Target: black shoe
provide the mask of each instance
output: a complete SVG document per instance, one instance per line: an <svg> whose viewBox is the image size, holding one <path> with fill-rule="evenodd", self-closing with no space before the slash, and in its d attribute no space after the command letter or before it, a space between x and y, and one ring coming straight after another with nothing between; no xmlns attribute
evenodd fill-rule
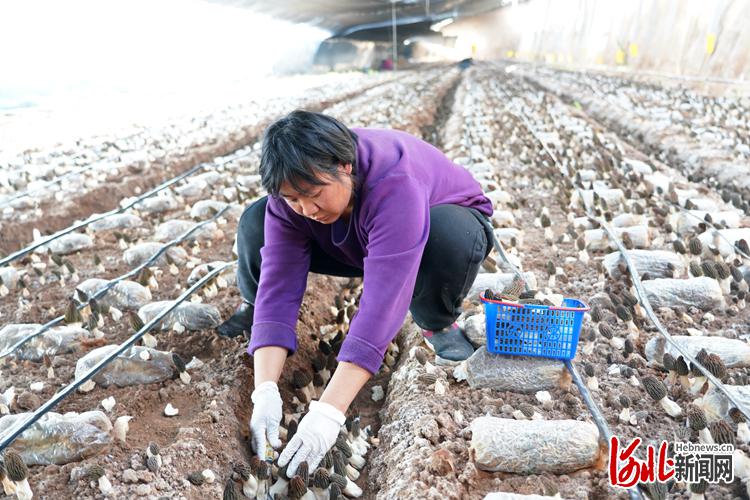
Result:
<svg viewBox="0 0 750 500"><path fill-rule="evenodd" d="M217 327L217 333L221 336L232 338L244 334L248 340L250 339L251 329L253 318L254 307L250 304L243 301L232 316Z"/></svg>
<svg viewBox="0 0 750 500"><path fill-rule="evenodd" d="M475 351L473 347L457 324L453 323L452 325L440 331L423 331L423 336L433 347L437 356L445 360L454 362L463 361L472 355Z"/></svg>

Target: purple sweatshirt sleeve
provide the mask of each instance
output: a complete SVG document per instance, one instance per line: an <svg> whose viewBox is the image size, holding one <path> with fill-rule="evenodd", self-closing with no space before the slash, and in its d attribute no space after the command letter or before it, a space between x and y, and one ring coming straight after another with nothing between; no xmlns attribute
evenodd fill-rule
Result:
<svg viewBox="0 0 750 500"><path fill-rule="evenodd" d="M374 374L379 369L388 345L400 329L410 304L423 251L429 235L429 202L426 190L416 179L405 175L392 175L380 180L371 190L363 204L363 213L369 236L364 264L363 294L360 300L359 309L351 323L349 331L343 342L337 360L356 364Z"/></svg>
<svg viewBox="0 0 750 500"><path fill-rule="evenodd" d="M261 249L261 275L255 303L252 333L247 352L252 356L257 348L268 346L282 346L294 353L297 347L296 326L299 310L305 291L310 263L311 242L309 236L302 230L283 218L284 202L269 197L266 209L264 227L264 245Z"/></svg>

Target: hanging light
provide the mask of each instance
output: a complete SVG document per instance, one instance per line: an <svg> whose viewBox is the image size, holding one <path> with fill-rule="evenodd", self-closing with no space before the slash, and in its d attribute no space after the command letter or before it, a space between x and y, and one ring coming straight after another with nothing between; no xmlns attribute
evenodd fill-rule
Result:
<svg viewBox="0 0 750 500"><path fill-rule="evenodd" d="M430 26L431 31L439 32L441 29L450 24L453 23L454 19L452 18L447 18L445 19L440 21Z"/></svg>

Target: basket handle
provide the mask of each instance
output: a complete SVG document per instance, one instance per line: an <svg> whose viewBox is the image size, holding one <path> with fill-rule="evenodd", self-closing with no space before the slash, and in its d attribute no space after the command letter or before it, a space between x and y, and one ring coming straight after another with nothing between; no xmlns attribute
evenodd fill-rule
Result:
<svg viewBox="0 0 750 500"><path fill-rule="evenodd" d="M584 303L584 307L574 307L552 306L547 306L548 310L564 311L579 312L590 312L590 307ZM514 307L521 308L525 308L526 305L520 303L505 301L501 301L485 298L483 292L480 296L480 301L491 303Z"/></svg>

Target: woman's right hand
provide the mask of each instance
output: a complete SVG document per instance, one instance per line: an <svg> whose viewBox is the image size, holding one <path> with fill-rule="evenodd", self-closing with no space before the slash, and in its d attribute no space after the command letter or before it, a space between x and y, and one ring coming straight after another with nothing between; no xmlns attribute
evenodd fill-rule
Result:
<svg viewBox="0 0 750 500"><path fill-rule="evenodd" d="M282 402L277 384L272 381L265 381L258 385L252 393L251 398L254 406L250 422L251 440L255 452L261 460L266 460L266 443L270 443L274 449L279 448L282 444L279 438L279 428L282 417Z"/></svg>

